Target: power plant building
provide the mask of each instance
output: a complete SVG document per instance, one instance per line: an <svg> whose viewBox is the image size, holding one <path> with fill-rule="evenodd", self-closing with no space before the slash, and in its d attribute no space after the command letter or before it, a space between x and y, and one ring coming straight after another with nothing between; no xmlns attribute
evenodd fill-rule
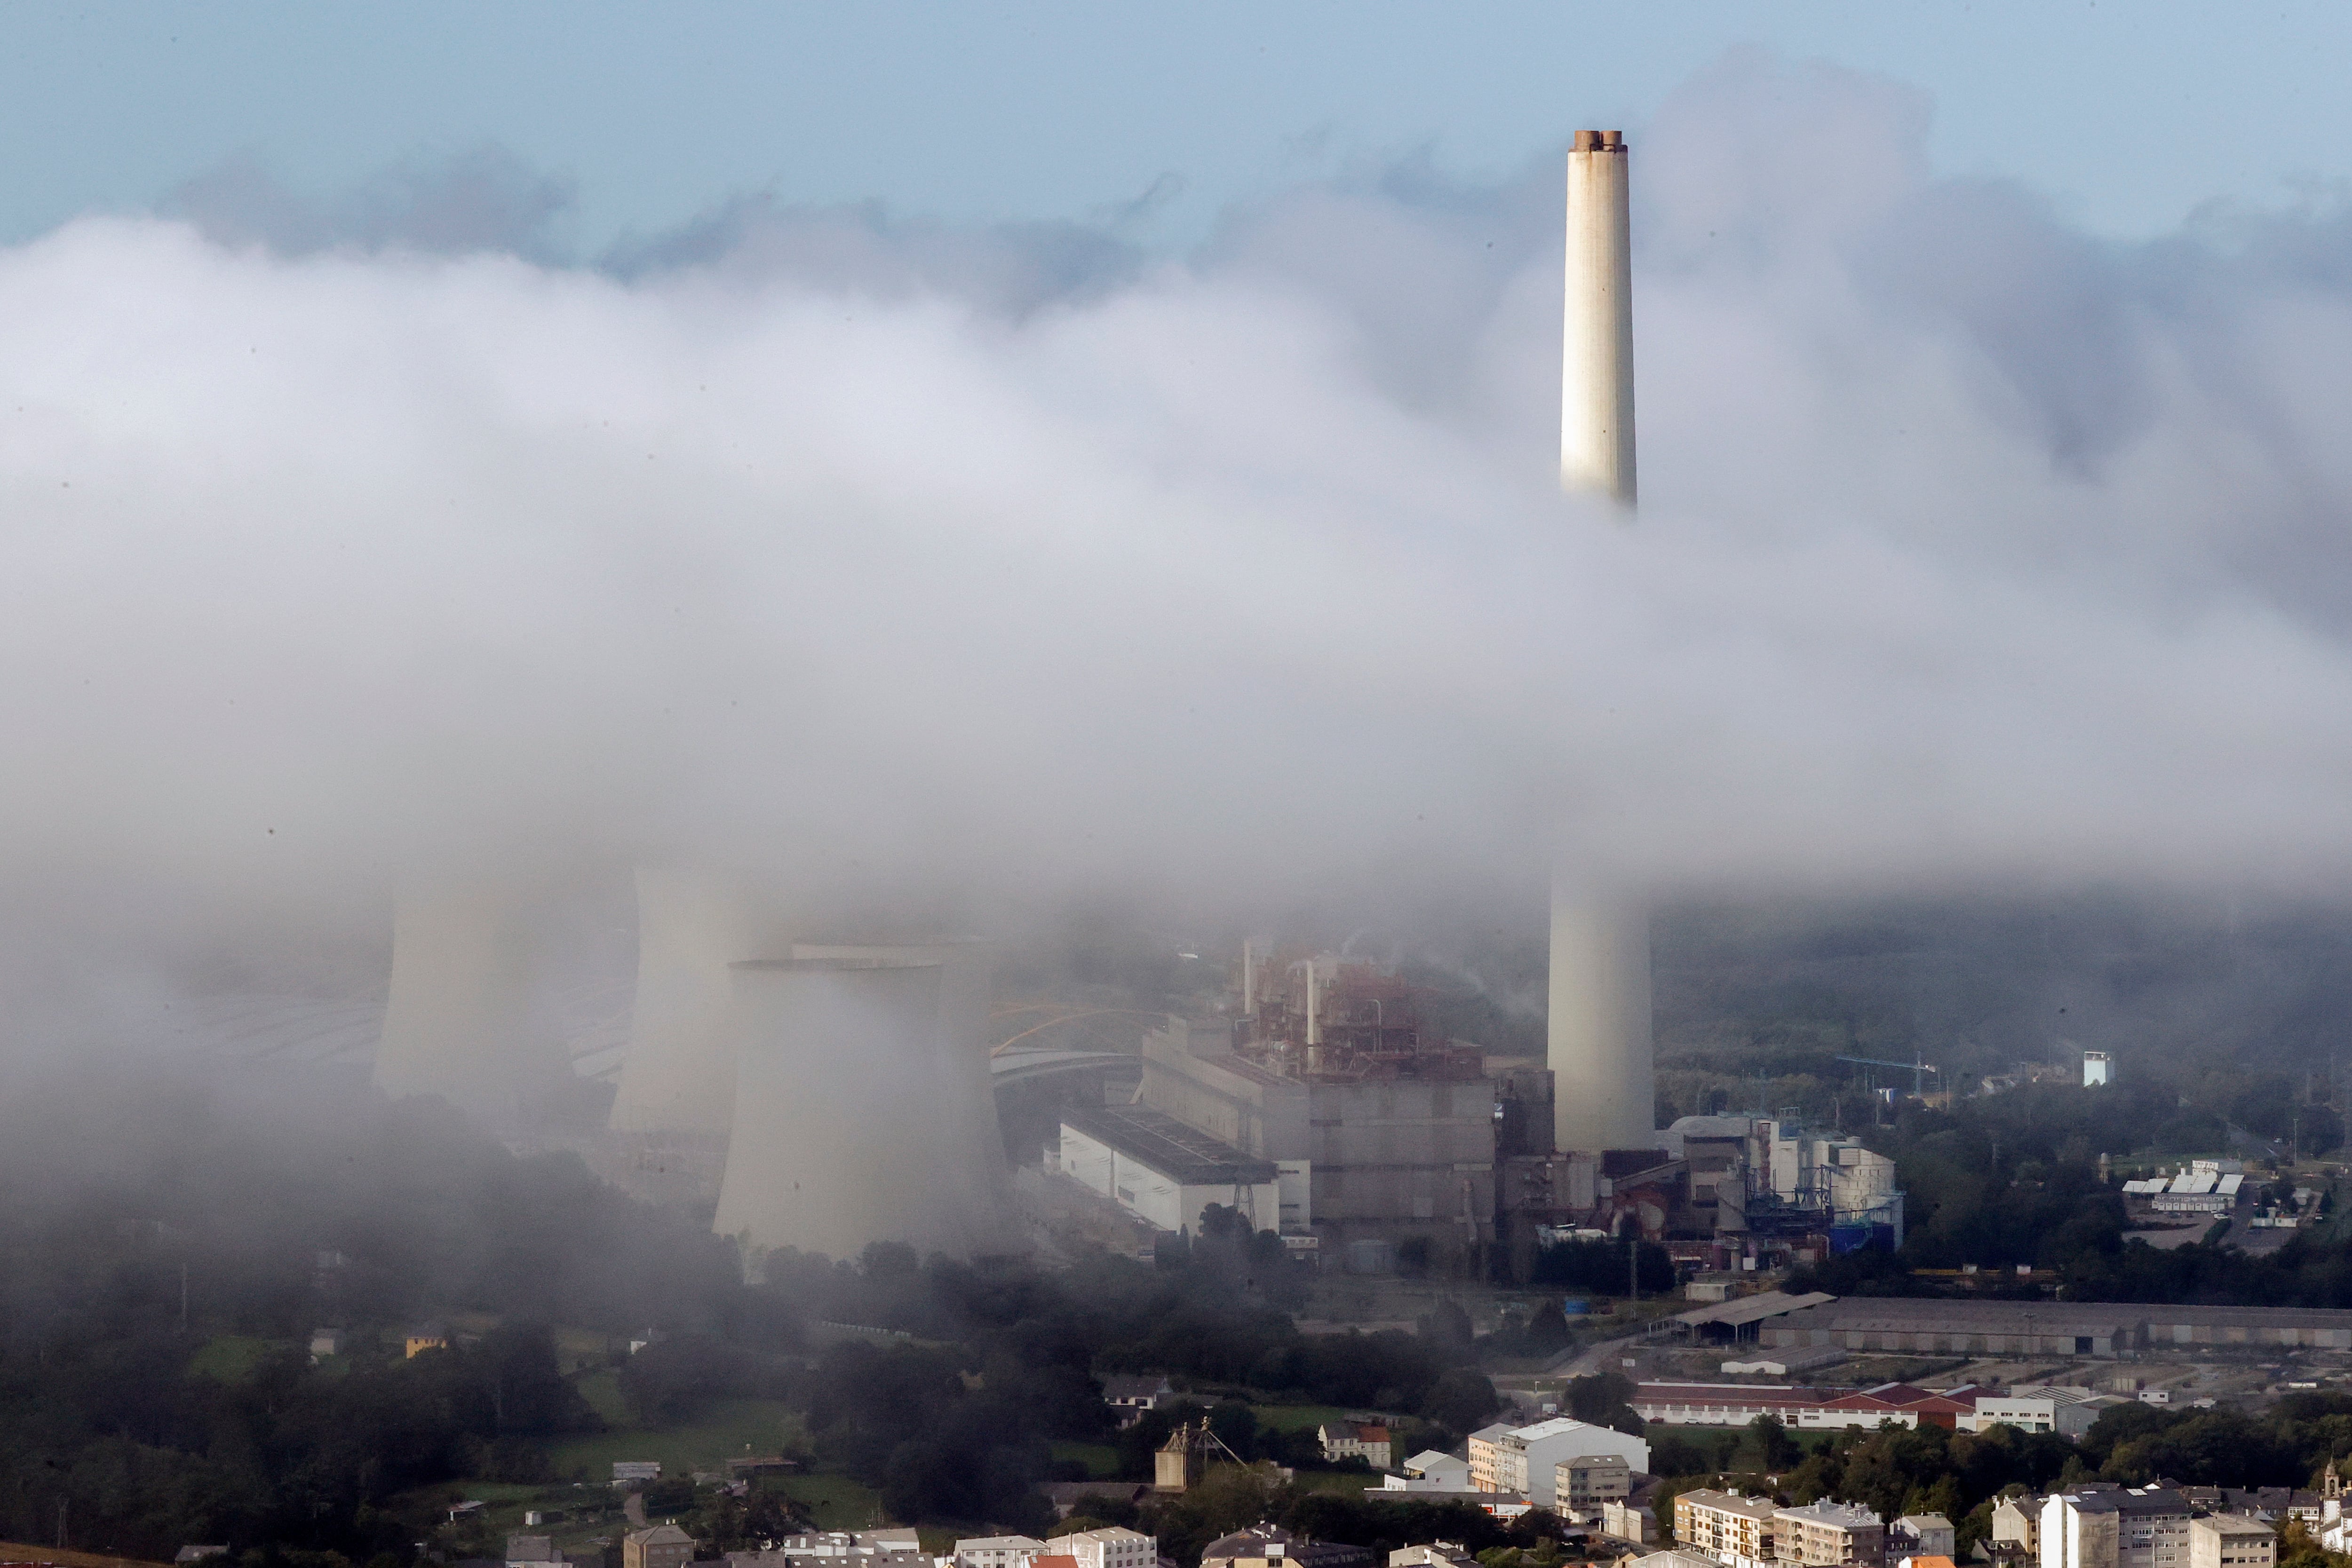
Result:
<svg viewBox="0 0 2352 1568"><path fill-rule="evenodd" d="M1369 964L1348 963L1326 955L1293 963L1278 986L1251 986L1244 1016L1206 1020L1174 1019L1143 1042L1140 1103L1276 1169L1281 1230L1315 1237L1321 1255L1366 1259L1415 1248L1437 1269L1462 1269L1494 1238L1496 1083L1477 1047L1432 1038L1423 1028L1413 988Z"/></svg>

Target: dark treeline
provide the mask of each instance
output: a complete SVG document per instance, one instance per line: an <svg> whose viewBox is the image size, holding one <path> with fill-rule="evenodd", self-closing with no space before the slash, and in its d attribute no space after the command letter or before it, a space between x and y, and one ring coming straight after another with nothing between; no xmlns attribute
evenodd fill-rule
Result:
<svg viewBox="0 0 2352 1568"><path fill-rule="evenodd" d="M1323 1403L1420 1417L1425 1441L1448 1442L1498 1407L1457 1312L1427 1333L1302 1337L1280 1305L1292 1292L1280 1247L1229 1220L1156 1267L1098 1255L1061 1271L1011 1259L943 1260L879 1245L855 1261L779 1254L763 1286L745 1286L733 1249L688 1217L628 1200L568 1153L520 1157L443 1107L151 1076L124 1084L61 1083L21 1092L0 1116L0 1174L13 1197L0 1223L0 1534L49 1540L64 1510L76 1545L166 1559L182 1542L225 1540L282 1563L368 1561L391 1568L411 1552L425 1509L403 1494L457 1479L549 1480L548 1440L600 1425L559 1357L618 1369L621 1394L646 1425L689 1422L719 1398L770 1396L802 1412L817 1460L876 1486L899 1519L1038 1527L1051 1521L1034 1483L1060 1474L1048 1444L1113 1437L1098 1377L1115 1371L1167 1371L1187 1386L1244 1457L1313 1462L1297 1436L1260 1430L1240 1398ZM740 1543L782 1529L792 1511L772 1500L712 1506L699 1523ZM451 1349L402 1358L401 1333L420 1319L455 1317L472 1326ZM826 1343L822 1320L904 1332L898 1344ZM1115 1446L1124 1465L1143 1475L1164 1416ZM344 1351L311 1365L309 1333L328 1323L345 1331ZM650 1331L655 1341L634 1357L580 1351Z"/></svg>

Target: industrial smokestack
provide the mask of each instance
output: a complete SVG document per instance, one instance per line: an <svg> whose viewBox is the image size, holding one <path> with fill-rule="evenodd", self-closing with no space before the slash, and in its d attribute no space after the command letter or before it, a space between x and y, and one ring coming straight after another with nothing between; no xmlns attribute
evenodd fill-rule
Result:
<svg viewBox="0 0 2352 1568"><path fill-rule="evenodd" d="M1554 1146L1562 1151L1642 1148L1656 1144L1649 937L1646 912L1613 898L1597 897L1560 878L1553 889L1549 953L1547 1061L1554 1079Z"/></svg>
<svg viewBox="0 0 2352 1568"><path fill-rule="evenodd" d="M1648 913L1563 868L1554 875L1549 949L1547 1061L1554 1076L1554 1147L1565 1151L1649 1147L1656 1143ZM1619 131L1579 131L1568 164L1560 474L1564 489L1605 495L1630 514L1636 503L1627 151Z"/></svg>
<svg viewBox="0 0 2352 1568"><path fill-rule="evenodd" d="M1561 485L1570 491L1603 494L1630 510L1637 501L1630 284L1628 153L1620 131L1579 131L1569 158L1566 185L1566 246L1561 460Z"/></svg>

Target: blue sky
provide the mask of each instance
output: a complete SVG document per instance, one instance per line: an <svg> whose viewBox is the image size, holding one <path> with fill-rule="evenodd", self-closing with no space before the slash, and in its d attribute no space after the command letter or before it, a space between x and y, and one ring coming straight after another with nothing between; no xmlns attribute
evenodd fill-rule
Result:
<svg viewBox="0 0 2352 1568"><path fill-rule="evenodd" d="M2169 230L2208 200L2285 205L2352 173L2352 100L2340 78L2352 51L2352 5L2086 3L1574 5L1562 4L809 5L677 4L107 4L14 5L0 14L0 240L24 239L88 210L143 210L230 161L259 165L300 195L323 197L405 160L434 160L495 144L568 184L574 197L558 237L581 253L665 230L748 191L812 204L870 199L950 220L1045 218L1104 222L1126 211L1130 237L1181 246L1231 203L1361 160L1426 154L1442 172L1474 179L1513 175L1581 123L1638 127L1678 82L1742 44L1888 74L1931 95L1938 171L2019 177L2091 232L2128 239Z"/></svg>

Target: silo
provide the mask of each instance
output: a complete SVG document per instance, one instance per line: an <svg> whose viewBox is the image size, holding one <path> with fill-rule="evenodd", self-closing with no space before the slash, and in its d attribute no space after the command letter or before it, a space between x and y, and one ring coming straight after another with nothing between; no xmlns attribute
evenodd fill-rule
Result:
<svg viewBox="0 0 2352 1568"><path fill-rule="evenodd" d="M972 1245L970 1182L958 1182L938 1135L949 1103L942 1075L941 993L946 964L898 956L751 960L734 966L729 1030L737 1047L733 1124L713 1229L741 1239L748 1251L789 1246L840 1258L854 1257L870 1241L904 1241L921 1250L969 1251Z"/></svg>
<svg viewBox="0 0 2352 1568"><path fill-rule="evenodd" d="M1562 1152L1652 1146L1656 1143L1647 908L1571 865L1556 867L1550 926L1547 1064L1555 1075L1554 1145ZM1618 131L1578 131L1567 170L1560 470L1565 490L1609 497L1629 520L1636 502L1628 151Z"/></svg>
<svg viewBox="0 0 2352 1568"><path fill-rule="evenodd" d="M373 1075L377 1087L394 1095L436 1094L479 1114L511 1115L533 1088L569 1070L555 1041L532 1017L532 947L529 902L505 888L404 889L396 903L389 993Z"/></svg>

